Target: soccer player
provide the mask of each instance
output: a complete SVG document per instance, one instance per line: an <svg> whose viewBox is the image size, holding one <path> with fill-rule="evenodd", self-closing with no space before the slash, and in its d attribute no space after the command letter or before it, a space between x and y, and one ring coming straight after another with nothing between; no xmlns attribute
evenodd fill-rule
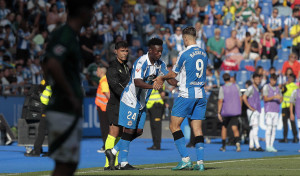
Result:
<svg viewBox="0 0 300 176"><path fill-rule="evenodd" d="M241 114L241 101L242 103L241 93L238 85L230 81L230 75L226 72L223 76L224 82L225 80L225 85L221 86L219 91L218 104L218 118L222 123L221 138L222 136L222 146L219 151L224 151L226 150L226 146L227 128L230 122L232 123L232 129L234 136L234 140L236 147L236 152L240 152L239 134L238 127L238 118Z"/></svg>
<svg viewBox="0 0 300 176"><path fill-rule="evenodd" d="M148 53L142 56L136 60L133 66L132 73L130 80L128 84L125 88L122 94L121 98L119 114L119 119L118 124L125 127L121 138L119 142L115 145L113 149L107 149L105 153L109 161L109 166L114 169L114 164L117 152L120 150L119 159L121 162L120 170L134 170L138 169L132 166L128 162L128 156L129 146L130 142L142 134L146 116L146 104L153 88L153 80L159 75L168 73L165 63L160 60L161 55L163 50L162 46L163 42L161 39L153 38L149 40L148 47L149 45Z"/></svg>
<svg viewBox="0 0 300 176"><path fill-rule="evenodd" d="M125 41L119 41L115 44L115 48L114 52L116 56L116 59L110 63L107 73L107 79L110 91L110 98L107 104L107 114L110 126L109 127L109 133L106 140L105 145L105 149L112 149L117 142L118 142L123 131L123 127L119 126L118 123L119 111L121 94L128 83L130 79L130 75L129 68L127 64L128 58L128 43ZM106 162L103 170L110 170L116 167L110 168L107 157ZM119 165L118 164L118 159L115 160L115 166Z"/></svg>
<svg viewBox="0 0 300 176"><path fill-rule="evenodd" d="M204 49L200 48L196 43L196 30L192 27L188 27L183 30L183 38L186 49L180 52L176 63L172 70L167 75L158 77L156 80L155 87L163 84L163 81L174 78L179 74L179 97L175 101L172 109L170 127L177 149L181 155L182 161L175 167L171 169L173 170L192 169L192 163L187 150L183 133L180 126L185 118L191 118L191 128L192 126L195 136L195 144L197 156L197 163L193 169L203 171L204 167L203 161L204 157L204 139L202 131L202 120L205 120L206 102L207 104L204 87L206 80L207 54Z"/></svg>
<svg viewBox="0 0 300 176"><path fill-rule="evenodd" d="M298 128L300 133L300 90L298 87L297 89L293 91L291 96L290 99L290 121L295 120L295 116L296 113L296 115L298 119ZM295 113L294 115L294 105L295 107ZM300 150L297 151L300 152Z"/></svg>
<svg viewBox="0 0 300 176"><path fill-rule="evenodd" d="M273 146L273 145L275 138L276 133L276 129L278 122L280 107L280 103L282 102L283 98L280 90L278 86L276 86L277 80L277 75L273 73L270 77L270 83L265 85L263 88L263 92L264 106L266 114L265 115L266 123L267 127L265 135L266 137L266 151L269 152L277 152L277 151Z"/></svg>
<svg viewBox="0 0 300 176"><path fill-rule="evenodd" d="M83 26L89 26L93 15L93 5L95 0L84 1L80 0L67 0L68 8L68 16L67 23L53 32L47 46L43 68L47 79L53 91L53 93L46 110L48 129L50 157L55 160L55 168L52 175L73 175L77 167L79 160L81 132L82 130L82 105L83 95L80 76L82 59L80 50L80 46L78 38L80 31Z"/></svg>
<svg viewBox="0 0 300 176"><path fill-rule="evenodd" d="M245 104L248 108L247 110L248 122L249 120L249 125L251 128L249 135L249 151L264 151L260 146L258 138L258 132L259 118L261 111L261 104L260 95L258 87L259 86L261 81L260 76L259 74L255 73L254 73L252 77L253 79L253 83L252 85L248 87L246 91L242 97ZM255 149L254 147L254 143L256 147Z"/></svg>

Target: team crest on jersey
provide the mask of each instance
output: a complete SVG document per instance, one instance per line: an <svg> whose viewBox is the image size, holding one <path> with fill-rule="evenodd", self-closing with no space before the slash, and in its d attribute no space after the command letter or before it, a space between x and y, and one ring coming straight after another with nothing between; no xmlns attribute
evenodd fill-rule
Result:
<svg viewBox="0 0 300 176"><path fill-rule="evenodd" d="M128 126L132 126L132 121L131 120L127 122L129 123L127 124Z"/></svg>
<svg viewBox="0 0 300 176"><path fill-rule="evenodd" d="M136 72L139 72L141 69L142 68L136 68Z"/></svg>
<svg viewBox="0 0 300 176"><path fill-rule="evenodd" d="M58 56L61 56L66 50L67 49L63 46L59 44L57 45L53 48L53 50L54 54Z"/></svg>
<svg viewBox="0 0 300 176"><path fill-rule="evenodd" d="M123 70L119 69L119 72L122 73L122 71Z"/></svg>

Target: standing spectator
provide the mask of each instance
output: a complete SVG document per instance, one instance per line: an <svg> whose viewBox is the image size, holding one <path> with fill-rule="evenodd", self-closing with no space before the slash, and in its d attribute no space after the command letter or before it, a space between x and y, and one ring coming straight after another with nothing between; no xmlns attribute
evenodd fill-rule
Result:
<svg viewBox="0 0 300 176"><path fill-rule="evenodd" d="M23 79L24 77L25 84L32 84L32 80L33 80L32 78L33 76L31 71L32 61L31 59L28 59L26 63L26 65L24 69L23 68L23 73L22 73L23 75Z"/></svg>
<svg viewBox="0 0 300 176"><path fill-rule="evenodd" d="M214 65L214 68L217 69L221 66L222 62L222 57L224 56L225 52L225 41L220 36L221 30L218 28L217 27L214 31L214 37L209 38L207 44L207 51L209 58Z"/></svg>
<svg viewBox="0 0 300 176"><path fill-rule="evenodd" d="M146 35L146 42L147 42L152 38L158 37L157 36L158 33L157 33L159 29L159 24L156 23L156 16L152 15L154 16L151 16L151 18L150 23L146 25L145 29Z"/></svg>
<svg viewBox="0 0 300 176"><path fill-rule="evenodd" d="M217 83L217 79L215 75L213 73L213 68L210 66L207 67L206 75L206 79L205 88L206 92L207 92L214 88L217 88L218 84Z"/></svg>
<svg viewBox="0 0 300 176"><path fill-rule="evenodd" d="M46 18L47 24L47 28L49 33L50 33L57 27L58 23L60 23L62 21L60 15L59 17L57 6L56 4L52 4L50 8L49 13L47 15L47 20Z"/></svg>
<svg viewBox="0 0 300 176"><path fill-rule="evenodd" d="M245 23L247 23L249 21L249 17L251 17L254 12L255 12L253 8L248 6L248 4L247 0L242 0L242 6L237 9L236 13L236 17L241 18L241 20Z"/></svg>
<svg viewBox="0 0 300 176"><path fill-rule="evenodd" d="M104 153L105 149L105 142L107 138L109 130L109 122L108 117L106 111L107 103L110 97L110 93L106 75L106 71L107 71L105 67L102 67L98 66L97 69L97 75L100 79L99 80L99 84L95 100L95 104L97 105L98 118L100 123L100 127L102 139L103 141L103 145L100 150L97 150L97 152L102 153Z"/></svg>
<svg viewBox="0 0 300 176"><path fill-rule="evenodd" d="M266 113L265 116L267 128L265 133L266 139L266 151L269 152L277 152L277 151L273 146L276 134L276 129L278 122L280 107L280 103L282 102L283 98L280 90L278 86L276 86L277 79L277 75L273 74L270 78L270 83L265 85L263 88L263 95L265 110Z"/></svg>
<svg viewBox="0 0 300 176"><path fill-rule="evenodd" d="M260 146L258 137L259 123L259 119L261 111L261 104L260 95L258 87L260 84L261 78L260 80L260 75L256 74L253 74L252 79L253 77L253 84L247 88L247 89L243 96L243 101L248 108L247 111L247 115L249 123L249 125L251 129L249 135L249 151L264 151Z"/></svg>
<svg viewBox="0 0 300 176"><path fill-rule="evenodd" d="M244 23L239 20L237 20L236 23L235 29L237 32L237 38L238 40L243 41L245 39L247 31L248 25L247 27L246 23Z"/></svg>
<svg viewBox="0 0 300 176"><path fill-rule="evenodd" d="M21 64L17 64L16 67L16 72L17 84L20 85L24 85L25 84L22 72L23 72L23 66Z"/></svg>
<svg viewBox="0 0 300 176"><path fill-rule="evenodd" d="M121 12L121 8L124 1L125 0L110 0L109 3L109 4L112 8L113 9L112 14L115 15L120 12Z"/></svg>
<svg viewBox="0 0 300 176"><path fill-rule="evenodd" d="M127 23L126 38L126 39L130 46L131 44L132 46L132 37L135 25L134 27L134 14L132 9L130 5L129 4L124 2L123 6L122 7L122 14L124 15L124 19Z"/></svg>
<svg viewBox="0 0 300 176"><path fill-rule="evenodd" d="M277 54L277 51L275 47L276 41L272 34L273 33L266 32L260 42L261 42L262 48L261 58L264 59L269 59L271 60L271 64L273 64L274 59Z"/></svg>
<svg viewBox="0 0 300 176"><path fill-rule="evenodd" d="M281 41L282 25L282 21L280 17L278 15L278 9L276 8L274 8L272 12L272 16L270 17L269 17L267 25L267 31L277 38L279 41L279 42Z"/></svg>
<svg viewBox="0 0 300 176"><path fill-rule="evenodd" d="M31 65L30 70L31 68L32 76L32 84L41 84L39 83L43 80L43 76L42 69L40 64L40 60L39 57L36 57Z"/></svg>
<svg viewBox="0 0 300 176"><path fill-rule="evenodd" d="M291 28L289 33L290 33L291 38L293 38L292 47L292 52L296 53L298 56L299 58L300 54L300 17L298 17L298 23L296 24Z"/></svg>
<svg viewBox="0 0 300 176"><path fill-rule="evenodd" d="M241 47L242 43L242 42L238 40L236 36L237 32L238 31L232 30L231 33L231 37L227 39L226 40L226 48L225 53L226 57L226 61L228 61L235 65L235 66L239 67L240 62L243 58L242 54L239 51L239 47Z"/></svg>
<svg viewBox="0 0 300 176"><path fill-rule="evenodd" d="M103 42L104 46L104 48L108 48L108 46L113 40L113 35L112 30L111 21L108 15L104 15L100 22L100 24L98 26L97 31L98 29L98 34L100 38Z"/></svg>
<svg viewBox="0 0 300 176"><path fill-rule="evenodd" d="M172 54L175 55L176 55L183 50L184 50L184 42L182 36L182 32L181 27L177 26L179 27L176 27L176 31L175 32L170 38L170 46L172 49Z"/></svg>
<svg viewBox="0 0 300 176"><path fill-rule="evenodd" d="M259 4L259 0L247 0L248 4L248 6L252 8L252 9L256 9L257 8Z"/></svg>
<svg viewBox="0 0 300 176"><path fill-rule="evenodd" d="M9 80L10 72L8 67L5 67L3 71L3 77L1 77L1 81L3 88L3 94L5 95L9 95L11 94L11 90L9 89L11 89Z"/></svg>
<svg viewBox="0 0 300 176"><path fill-rule="evenodd" d="M293 16L288 16L284 21L284 32L282 37L286 37L286 38L290 36L290 31L293 26L298 24L298 20L297 16L299 15L299 10L300 9L296 8L294 10L293 8L292 15Z"/></svg>
<svg viewBox="0 0 300 176"><path fill-rule="evenodd" d="M199 19L198 15L199 16L200 9L197 3L197 0L191 0L189 5L186 8L187 23L192 26L195 26L195 24Z"/></svg>
<svg viewBox="0 0 300 176"><path fill-rule="evenodd" d="M284 62L283 66L282 67L282 73L285 73L287 69L287 68L291 68L293 70L293 74L298 78L300 78L300 64L297 60L298 56L296 53L291 53L289 56L288 60ZM280 57L279 59L281 59ZM288 76L287 74L286 76Z"/></svg>
<svg viewBox="0 0 300 176"><path fill-rule="evenodd" d="M222 9L218 6L215 5L215 0L210 0L208 5L205 8L205 17L204 24L207 25L211 25L215 24L219 25L223 25L223 23L221 19L222 15Z"/></svg>
<svg viewBox="0 0 300 176"><path fill-rule="evenodd" d="M0 20L3 20L10 12L10 10L6 8L6 4L5 0L0 0Z"/></svg>
<svg viewBox="0 0 300 176"><path fill-rule="evenodd" d="M201 22L198 21L195 25L196 33L196 41L198 46L203 49L206 50L206 46L205 43L207 40L204 33Z"/></svg>
<svg viewBox="0 0 300 176"><path fill-rule="evenodd" d="M112 22L112 28L114 32L115 35L120 35L122 38L122 40L126 40L126 35L128 28L129 21L125 21L127 20L123 18L123 14L121 12L117 12L115 16L115 20L113 21Z"/></svg>
<svg viewBox="0 0 300 176"><path fill-rule="evenodd" d="M225 85L221 86L219 90L218 103L218 118L221 123L222 121L222 129L221 133L222 141L222 146L219 151L225 151L226 149L227 128L230 122L231 122L232 126L232 130L234 135L234 142L236 146L236 151L239 152L241 151L239 140L238 122L238 118L241 114L241 104L242 102L241 93L238 85L230 82L230 75L226 72L223 76L224 82L225 80Z"/></svg>
<svg viewBox="0 0 300 176"><path fill-rule="evenodd" d="M278 142L288 143L287 137L288 131L288 120L290 117L290 98L292 94L293 91L297 89L297 85L294 83L295 79L295 77L293 74L289 74L291 75L288 75L288 80L286 84L283 88L282 90L283 96L283 101L281 106L282 108L282 113L283 131L283 139ZM295 118L294 120L290 119L293 135L293 142L296 143L299 141L298 138L297 131L295 123Z"/></svg>
<svg viewBox="0 0 300 176"><path fill-rule="evenodd" d="M82 53L83 54L84 66L86 67L91 63L93 62L93 48L95 44L95 37L93 37L93 32L91 27L87 27L85 32L84 35L85 36L80 37L80 41Z"/></svg>

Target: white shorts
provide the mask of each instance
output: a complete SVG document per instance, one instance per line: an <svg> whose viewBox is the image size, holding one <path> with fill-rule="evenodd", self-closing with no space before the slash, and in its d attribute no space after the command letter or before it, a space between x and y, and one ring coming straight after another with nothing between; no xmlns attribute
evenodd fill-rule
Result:
<svg viewBox="0 0 300 176"><path fill-rule="evenodd" d="M273 112L267 112L265 115L266 125L269 126L277 126L278 123L279 113Z"/></svg>
<svg viewBox="0 0 300 176"><path fill-rule="evenodd" d="M52 153L50 157L54 159L55 161L59 161L65 163L78 163L79 161L80 149L80 143L82 132L82 127L83 119L79 117L77 124L69 136L64 142L61 146ZM65 113L54 111L47 111L46 114L48 126L48 142L49 146L59 137L64 134L67 129L71 126L75 119L74 115L72 115Z"/></svg>
<svg viewBox="0 0 300 176"><path fill-rule="evenodd" d="M247 109L247 113L249 124L249 126L253 126L257 125L258 127L260 114L258 111L254 111L254 112L249 109Z"/></svg>

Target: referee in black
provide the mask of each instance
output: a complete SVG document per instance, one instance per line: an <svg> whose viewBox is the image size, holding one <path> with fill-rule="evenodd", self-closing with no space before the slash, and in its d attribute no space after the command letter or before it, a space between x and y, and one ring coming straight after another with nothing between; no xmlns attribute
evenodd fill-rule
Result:
<svg viewBox="0 0 300 176"><path fill-rule="evenodd" d="M128 43L124 41L120 41L115 44L115 49L114 51L116 55L116 59L109 64L109 67L106 75L110 91L110 98L107 105L107 114L109 121L110 125L109 129L109 133L105 143L105 150L113 148L120 138L122 134L123 128L118 125L119 110L120 102L120 98L123 91L130 79L130 75L129 68L127 64L128 50ZM110 170L109 163L106 157L106 162L103 170ZM116 165L118 164L118 160L116 159Z"/></svg>

